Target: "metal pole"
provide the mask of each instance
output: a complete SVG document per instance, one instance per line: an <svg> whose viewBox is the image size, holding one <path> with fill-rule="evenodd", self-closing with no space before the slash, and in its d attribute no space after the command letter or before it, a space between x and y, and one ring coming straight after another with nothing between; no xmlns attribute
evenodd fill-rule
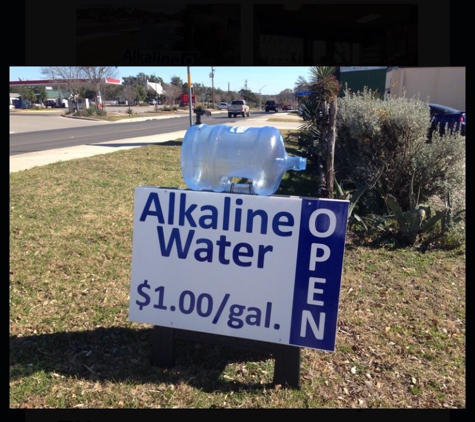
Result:
<svg viewBox="0 0 475 422"><path fill-rule="evenodd" d="M188 83L188 92L189 90L188 98L189 114L189 118L190 126L194 125L193 124L192 105L192 95L191 80L190 67L188 66L187 65Z"/></svg>
<svg viewBox="0 0 475 422"><path fill-rule="evenodd" d="M261 103L261 90L267 85L262 86L259 90L259 108L260 112L262 110Z"/></svg>
<svg viewBox="0 0 475 422"><path fill-rule="evenodd" d="M210 77L212 81L212 96L211 101L212 99L213 108L214 110L214 70L212 65L211 70Z"/></svg>

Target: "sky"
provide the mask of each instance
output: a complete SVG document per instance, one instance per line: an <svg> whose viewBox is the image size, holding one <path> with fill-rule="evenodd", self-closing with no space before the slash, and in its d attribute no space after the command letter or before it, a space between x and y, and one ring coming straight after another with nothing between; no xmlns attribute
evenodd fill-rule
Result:
<svg viewBox="0 0 475 422"><path fill-rule="evenodd" d="M300 67L285 66L281 67L242 67L236 66L226 67L218 66L214 68L214 88L219 88L223 90L239 91L247 86L247 89L257 94L268 95L275 95L286 89L294 89L296 81L301 76L309 80L311 67L306 66ZM161 77L165 83L169 83L173 76L179 76L183 82L188 82L188 70L187 66L169 67L135 67L117 66L117 78L121 79L128 76L135 76L139 73ZM10 81L27 80L36 80L47 79L41 74L40 67L10 67ZM198 66L189 66L191 83L200 83L212 87L211 72L211 66L202 67Z"/></svg>

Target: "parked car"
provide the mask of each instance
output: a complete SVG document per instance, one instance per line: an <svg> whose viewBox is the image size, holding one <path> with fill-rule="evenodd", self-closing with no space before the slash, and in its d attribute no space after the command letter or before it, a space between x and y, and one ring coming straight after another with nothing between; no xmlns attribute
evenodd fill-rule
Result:
<svg viewBox="0 0 475 422"><path fill-rule="evenodd" d="M56 101L51 99L47 100L46 99L45 104L44 102L46 108L51 107L51 108L55 108L56 106Z"/></svg>
<svg viewBox="0 0 475 422"><path fill-rule="evenodd" d="M297 112L298 116L302 118L305 122L306 121L310 120L308 113L305 113L306 108L304 105L300 105L297 110Z"/></svg>
<svg viewBox="0 0 475 422"><path fill-rule="evenodd" d="M223 110L227 110L228 104L227 102L220 102L217 106L218 109Z"/></svg>
<svg viewBox="0 0 475 422"><path fill-rule="evenodd" d="M431 125L429 129L428 138L430 141L434 132L438 128L440 135L444 135L447 128L451 133L458 132L463 136L465 136L466 130L466 113L465 111L438 104L430 103L428 105L430 109Z"/></svg>
<svg viewBox="0 0 475 422"><path fill-rule="evenodd" d="M265 104L265 112L269 112L271 111L278 112L279 108L277 103L276 102L272 100L267 100Z"/></svg>
<svg viewBox="0 0 475 422"><path fill-rule="evenodd" d="M157 103L157 101L153 99L149 99L151 100L148 100L148 104L152 105L156 105Z"/></svg>
<svg viewBox="0 0 475 422"><path fill-rule="evenodd" d="M282 110L291 110L293 109L292 106L293 105L286 104L282 106Z"/></svg>

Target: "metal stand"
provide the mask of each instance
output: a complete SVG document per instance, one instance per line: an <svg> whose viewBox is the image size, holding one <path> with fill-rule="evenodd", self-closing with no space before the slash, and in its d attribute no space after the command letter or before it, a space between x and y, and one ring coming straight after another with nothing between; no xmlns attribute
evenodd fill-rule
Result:
<svg viewBox="0 0 475 422"><path fill-rule="evenodd" d="M194 111L196 115L196 120L195 124L198 125L202 124L201 123L201 117L202 115L206 115L207 117L211 117L211 112L210 112L207 110L199 109L195 109Z"/></svg>
<svg viewBox="0 0 475 422"><path fill-rule="evenodd" d="M201 116L202 114L200 110L195 110L196 118L195 124L198 125L202 124L201 123Z"/></svg>
<svg viewBox="0 0 475 422"><path fill-rule="evenodd" d="M165 327L154 326L152 337L152 351L150 359L151 365L163 367L173 367L175 364L175 340L180 339L194 341L211 343L244 349L257 352L271 353L275 360L273 384L291 388L300 389L300 348L292 346L271 343L254 340L237 338L219 335Z"/></svg>

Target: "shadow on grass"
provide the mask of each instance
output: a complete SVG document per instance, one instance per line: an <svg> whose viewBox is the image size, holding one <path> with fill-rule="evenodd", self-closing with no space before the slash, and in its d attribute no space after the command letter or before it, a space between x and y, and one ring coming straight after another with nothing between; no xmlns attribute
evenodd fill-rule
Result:
<svg viewBox="0 0 475 422"><path fill-rule="evenodd" d="M182 142L181 141L173 140L168 140L170 141L158 142L141 142L123 143L105 144L101 143L95 144L97 143L86 144L86 145L103 147L107 147L114 148L136 146L136 147L152 145L159 146L182 146Z"/></svg>
<svg viewBox="0 0 475 422"><path fill-rule="evenodd" d="M268 388L272 383L260 384L260 374L255 382L242 382L232 379L223 379L222 374L227 365L242 362L246 365L250 362L264 361L272 358L271 354L258 351L252 351L216 344L179 339L175 339L175 365L169 368L151 365L153 328L147 329L117 328L99 328L87 331L32 335L22 337L10 336L10 380L27 377L36 372L48 372L74 378L80 378L92 381L106 381L132 383L159 383L175 384L184 383L207 392L258 389Z"/></svg>

